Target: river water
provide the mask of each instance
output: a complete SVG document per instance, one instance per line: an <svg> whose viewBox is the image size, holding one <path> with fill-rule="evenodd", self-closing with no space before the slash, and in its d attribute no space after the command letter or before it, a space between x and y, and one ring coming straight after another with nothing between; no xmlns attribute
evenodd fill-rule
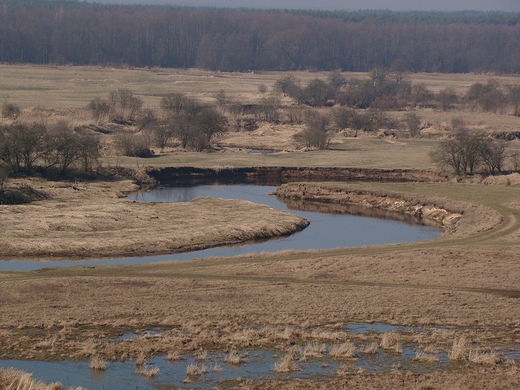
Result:
<svg viewBox="0 0 520 390"><path fill-rule="evenodd" d="M276 209L288 211L308 220L310 224L306 229L290 236L261 242L254 242L228 247L221 247L184 253L156 256L86 260L28 261L0 260L0 270L27 271L50 267L126 265L211 257L232 256L244 254L288 250L330 249L340 247L354 247L413 242L436 238L442 234L442 229L423 225L410 218L405 221L396 220L391 218L403 218L402 215L381 212L381 218L349 214L350 210L346 207L335 207L332 212L308 211L320 209L320 204L293 203L291 208L275 196L269 194L276 190L276 186L246 184L220 185L215 183L188 187L164 187L128 195L128 201L157 202L184 202L199 197L207 197L248 200L268 205ZM360 212L359 207L356 212Z"/></svg>

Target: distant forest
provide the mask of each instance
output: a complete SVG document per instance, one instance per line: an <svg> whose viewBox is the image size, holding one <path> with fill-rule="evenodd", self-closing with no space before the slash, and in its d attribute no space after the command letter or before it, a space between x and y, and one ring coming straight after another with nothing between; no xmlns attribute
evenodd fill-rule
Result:
<svg viewBox="0 0 520 390"><path fill-rule="evenodd" d="M193 67L226 71L275 70L324 70L367 71L377 67L390 68L397 59L413 72L451 72L460 73L475 72L520 73L520 13L480 12L411 12L367 11L347 12L272 10L194 8L163 6L105 5L73 1L18 0L0 0L0 63L64 64L85 65L188 68Z"/></svg>

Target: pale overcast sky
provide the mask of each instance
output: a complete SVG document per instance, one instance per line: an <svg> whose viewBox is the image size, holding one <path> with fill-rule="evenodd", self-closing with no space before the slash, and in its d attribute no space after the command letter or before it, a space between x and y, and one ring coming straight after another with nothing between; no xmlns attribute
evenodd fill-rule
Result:
<svg viewBox="0 0 520 390"><path fill-rule="evenodd" d="M385 0L275 0L95 0L100 3L127 4L164 4L198 6L229 7L266 8L316 9L331 10L387 9L398 11L417 10L431 10L450 11L471 10L490 11L494 10L512 12L520 12L520 0Z"/></svg>

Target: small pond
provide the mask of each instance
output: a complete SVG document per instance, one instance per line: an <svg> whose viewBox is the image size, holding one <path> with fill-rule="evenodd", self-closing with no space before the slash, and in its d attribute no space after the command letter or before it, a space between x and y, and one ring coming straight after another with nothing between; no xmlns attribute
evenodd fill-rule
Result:
<svg viewBox="0 0 520 390"><path fill-rule="evenodd" d="M423 225L412 218L400 214L357 207L338 206L308 202L306 203L292 201L289 206L270 193L276 190L277 186L245 184L206 184L195 186L157 188L149 191L132 194L127 197L130 201L151 202L184 202L199 197L209 197L247 200L268 205L276 209L288 211L308 220L310 224L306 229L293 235L260 242L252 242L230 247L221 247L184 253L156 256L74 261L8 261L0 260L0 270L20 270L25 271L51 267L121 265L126 265L221 256L225 257L243 254L289 250L329 249L340 247L353 247L422 241L439 237L442 233L441 229ZM365 216L369 212L370 217Z"/></svg>

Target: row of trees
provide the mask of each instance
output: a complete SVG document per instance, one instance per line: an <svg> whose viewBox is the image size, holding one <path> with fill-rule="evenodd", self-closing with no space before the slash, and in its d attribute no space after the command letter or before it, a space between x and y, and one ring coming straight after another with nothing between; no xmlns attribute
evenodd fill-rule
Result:
<svg viewBox="0 0 520 390"><path fill-rule="evenodd" d="M292 98L300 104L316 107L337 104L361 109L370 108L389 110L395 110L410 107L436 107L445 111L451 109L456 104L461 104L473 109L479 109L485 112L491 112L504 114L509 112L514 115L520 116L520 85L500 85L496 79L489 79L487 83L473 83L464 95L457 94L453 88L448 87L434 93L421 83L414 84L407 80L407 65L400 60L394 62L389 70L381 68L375 68L369 72L369 77L365 79L353 78L347 79L338 71L331 72L326 81L316 78L312 80L305 86L301 86L301 81L292 75L283 77L276 81L274 88L277 92L282 93Z"/></svg>
<svg viewBox="0 0 520 390"><path fill-rule="evenodd" d="M27 174L32 174L36 167L45 171L54 170L63 175L71 168L80 169L86 172L91 169L99 156L100 143L97 137L87 132L72 128L68 123L61 121L52 126L46 126L36 123L29 124L16 122L0 127L0 165L2 171L12 175Z"/></svg>
<svg viewBox="0 0 520 390"><path fill-rule="evenodd" d="M345 15L325 15L282 12L131 6L103 6L81 2L71 7L47 2L34 2L34 4L0 7L0 62L23 62L43 64L86 64L176 67L195 67L227 71L263 70L324 70L367 71L375 67L389 68L398 59L405 60L413 72L487 72L520 73L520 24L479 24L463 18L450 24L432 19L422 22L412 23L390 18L383 20L359 19L345 19Z"/></svg>

